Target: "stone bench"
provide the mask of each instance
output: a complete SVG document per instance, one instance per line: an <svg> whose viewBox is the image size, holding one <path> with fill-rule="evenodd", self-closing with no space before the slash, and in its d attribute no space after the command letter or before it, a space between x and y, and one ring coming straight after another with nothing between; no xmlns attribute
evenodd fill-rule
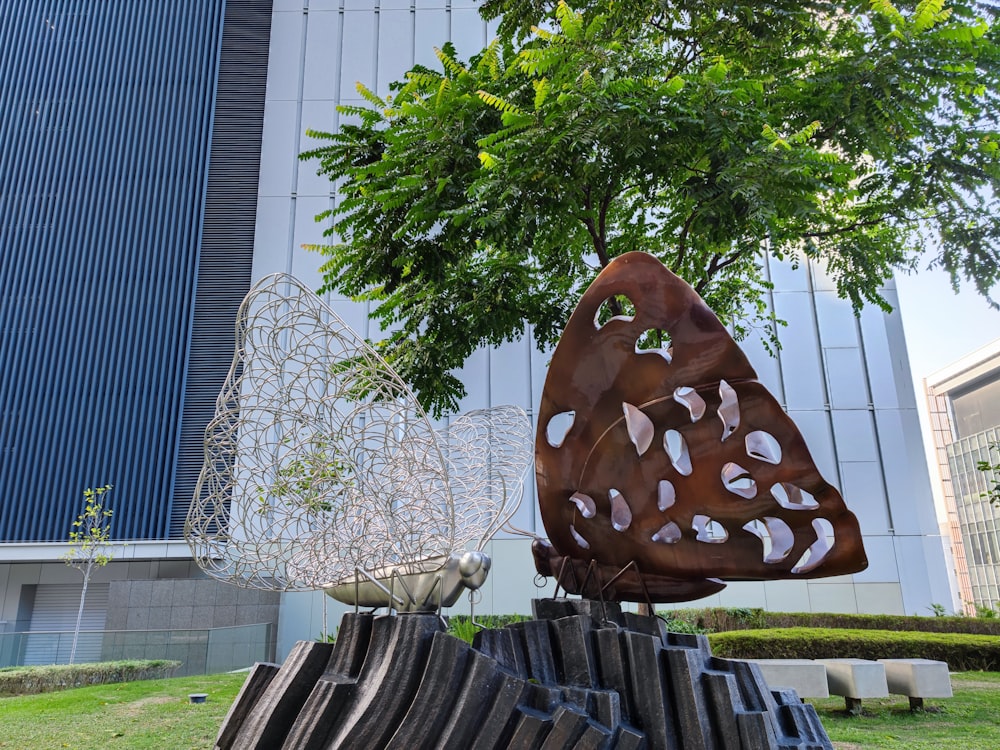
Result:
<svg viewBox="0 0 1000 750"><path fill-rule="evenodd" d="M889 693L908 696L911 710L922 710L924 698L947 698L953 695L948 666L946 662L917 658L912 659L880 659L879 661L884 667Z"/></svg>
<svg viewBox="0 0 1000 750"><path fill-rule="evenodd" d="M758 665L769 688L793 688L800 698L829 698L829 694L826 666L816 661L805 659L746 659Z"/></svg>
<svg viewBox="0 0 1000 750"><path fill-rule="evenodd" d="M816 661L826 667L829 693L845 697L847 711L856 715L861 712L861 700L865 698L887 697L889 693L885 665L880 662L853 658L843 658L839 659L821 659Z"/></svg>

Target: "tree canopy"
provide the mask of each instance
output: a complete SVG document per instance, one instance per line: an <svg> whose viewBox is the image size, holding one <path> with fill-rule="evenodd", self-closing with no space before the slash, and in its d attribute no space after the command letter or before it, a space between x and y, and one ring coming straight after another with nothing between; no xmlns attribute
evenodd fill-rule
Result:
<svg viewBox="0 0 1000 750"><path fill-rule="evenodd" d="M692 285L739 335L758 325L774 333L764 300L763 255L821 260L855 309L869 302L889 309L879 290L895 269L910 269L922 258L973 284L987 298L1000 277L1000 29L996 5L967 0L908 3L777 0L734 4L720 0L666 0L649 4L616 1L486 0L480 12L501 20L499 37L466 62L447 44L436 50L441 69L416 66L382 98L359 84L366 105L340 107L344 123L336 133L309 131L322 145L302 155L339 186L339 202L317 220L330 220L322 289L375 302L373 314L389 332L380 350L435 414L454 409L464 389L453 373L478 346L519 338L528 327L540 347L554 345L580 291L611 258L633 249L651 252Z"/></svg>

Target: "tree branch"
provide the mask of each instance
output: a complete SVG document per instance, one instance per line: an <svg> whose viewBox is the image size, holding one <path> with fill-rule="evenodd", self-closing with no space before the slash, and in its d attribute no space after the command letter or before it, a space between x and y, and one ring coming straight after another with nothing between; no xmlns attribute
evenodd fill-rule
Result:
<svg viewBox="0 0 1000 750"><path fill-rule="evenodd" d="M726 256L720 253L715 253L710 260L702 278L694 287L695 291L700 295L710 282L715 275L738 261L747 255L753 249L753 245L748 245Z"/></svg>

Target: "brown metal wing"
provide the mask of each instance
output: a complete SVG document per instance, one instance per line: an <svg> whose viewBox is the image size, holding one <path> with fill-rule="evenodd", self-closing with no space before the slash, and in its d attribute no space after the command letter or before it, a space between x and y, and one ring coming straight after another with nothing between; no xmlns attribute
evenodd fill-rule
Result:
<svg viewBox="0 0 1000 750"><path fill-rule="evenodd" d="M584 293L554 353L542 396L536 440L536 472L541 515L551 543L535 543L536 566L544 575L558 575L569 592L597 596L621 600L683 601L714 593L724 587L723 580L809 578L857 572L867 567L859 526L836 489L821 477L796 426L757 379L753 368L720 322L693 289L649 254L634 252L616 258ZM627 299L635 311L605 319L600 310L608 298ZM640 348L659 337L664 340L659 349Z"/></svg>

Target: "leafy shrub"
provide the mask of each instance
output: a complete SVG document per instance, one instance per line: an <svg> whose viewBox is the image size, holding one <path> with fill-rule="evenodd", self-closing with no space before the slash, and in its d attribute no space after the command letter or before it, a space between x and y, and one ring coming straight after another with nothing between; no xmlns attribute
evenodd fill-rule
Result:
<svg viewBox="0 0 1000 750"><path fill-rule="evenodd" d="M883 658L923 658L945 661L953 671L985 670L990 671L1000 670L1000 639L993 636L961 633L939 633L852 629L782 628L774 629L732 631L708 635L714 656L730 658L772 658L795 659L848 658L878 659Z"/></svg>
<svg viewBox="0 0 1000 750"><path fill-rule="evenodd" d="M975 618L952 616L933 616L929 617L875 614L799 613L769 612L759 608L704 608L700 609L682 609L658 613L669 619L681 620L705 629L706 632L722 632L736 630L795 627L864 629L948 633L963 633L987 635L1000 635L1000 618Z"/></svg>
<svg viewBox="0 0 1000 750"><path fill-rule="evenodd" d="M707 634L709 630L688 619L671 617L672 613L658 613L665 620L666 624L667 630L671 632L693 634Z"/></svg>
<svg viewBox="0 0 1000 750"><path fill-rule="evenodd" d="M467 615L455 615L448 618L448 633L471 643L475 634L479 629ZM529 615L506 614L508 615L476 615L476 623L488 629L498 629L507 625L532 619Z"/></svg>
<svg viewBox="0 0 1000 750"><path fill-rule="evenodd" d="M703 633L733 630L754 629L768 627L767 620L768 614L762 608L703 608L699 609L681 609L669 611L657 612L661 616L669 622L686 623L694 630L678 632L694 632Z"/></svg>
<svg viewBox="0 0 1000 750"><path fill-rule="evenodd" d="M91 685L151 679L159 679L171 676L182 664L178 660L129 660L67 665L25 666L0 668L0 695L20 695L33 694Z"/></svg>

